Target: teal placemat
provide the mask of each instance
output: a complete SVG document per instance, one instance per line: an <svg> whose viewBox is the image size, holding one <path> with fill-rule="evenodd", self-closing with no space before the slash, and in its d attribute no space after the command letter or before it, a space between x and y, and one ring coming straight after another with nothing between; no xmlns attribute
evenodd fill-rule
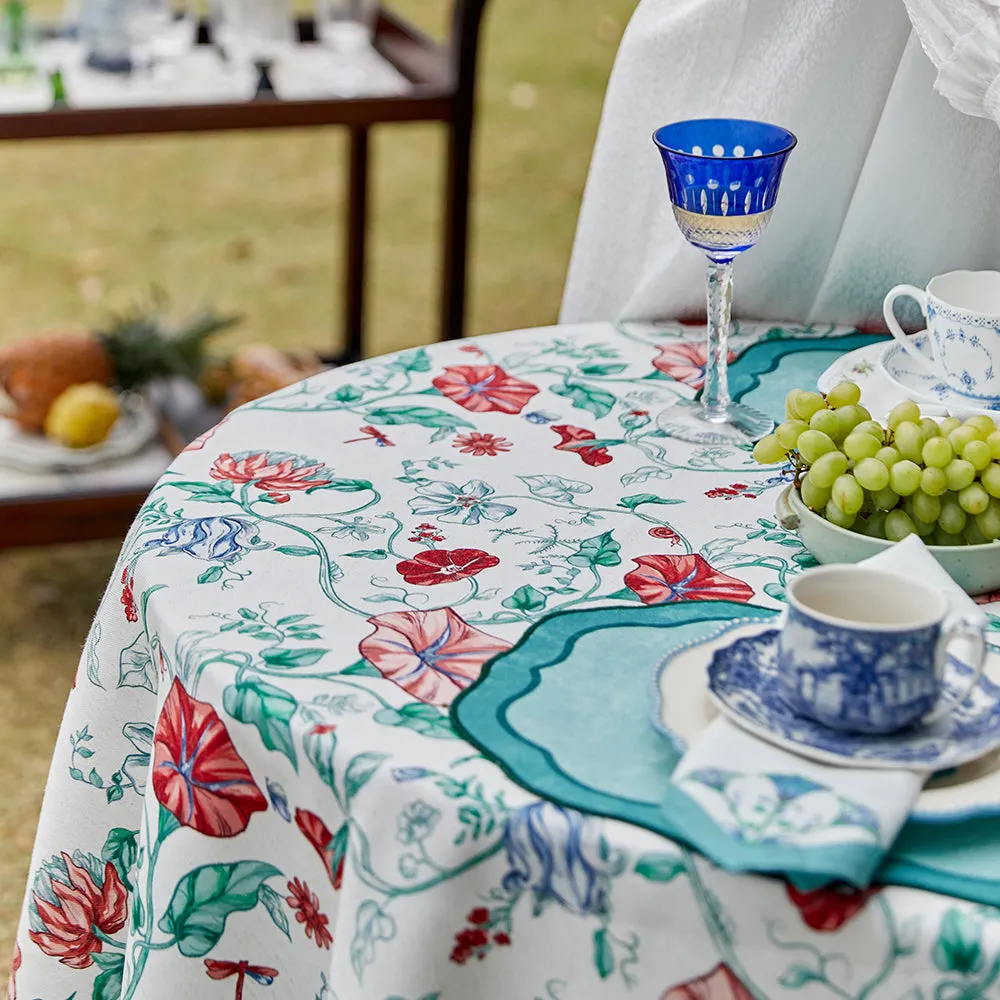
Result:
<svg viewBox="0 0 1000 1000"><path fill-rule="evenodd" d="M532 627L515 647L493 660L475 685L464 692L451 707L454 723L467 739L500 765L513 780L538 795L579 810L630 822L675 839L683 839L662 804L670 775L684 751L682 739L653 725L660 712L655 680L659 665L674 651L707 641L732 627L735 620L768 622L777 612L740 603L708 601L634 608L620 607L555 614ZM1000 904L1000 816L951 823L907 824L876 880L934 890L993 905Z"/></svg>

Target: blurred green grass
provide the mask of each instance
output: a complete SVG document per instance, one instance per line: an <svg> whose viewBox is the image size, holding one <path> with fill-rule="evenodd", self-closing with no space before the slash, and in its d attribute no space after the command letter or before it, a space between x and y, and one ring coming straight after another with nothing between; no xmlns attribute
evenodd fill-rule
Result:
<svg viewBox="0 0 1000 1000"><path fill-rule="evenodd" d="M0 339L46 328L95 323L160 284L178 310L206 301L243 312L247 321L228 337L228 345L256 340L330 348L340 307L339 288L344 142L336 130L0 145ZM610 66L634 0L491 0L484 25L476 160L469 331L478 334L555 322L582 190ZM0 982L4 981L51 749L82 643L116 555L116 543L0 553L0 710ZM369 327L372 354L432 341L436 335L439 240L443 177L443 134L435 126L387 126L375 131ZM447 22L448 0L399 0L391 6L439 36Z"/></svg>

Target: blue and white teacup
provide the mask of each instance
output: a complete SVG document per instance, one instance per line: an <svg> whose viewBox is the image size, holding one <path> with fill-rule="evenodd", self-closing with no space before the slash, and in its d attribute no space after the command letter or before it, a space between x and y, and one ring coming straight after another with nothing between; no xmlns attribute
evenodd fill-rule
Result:
<svg viewBox="0 0 1000 1000"><path fill-rule="evenodd" d="M959 270L933 277L925 290L907 284L895 286L885 298L883 309L885 320L891 333L922 369L942 380L955 392L973 399L991 403L1000 400L1000 272ZM894 315L894 302L903 295L917 299L925 316L931 360L919 351L902 330Z"/></svg>
<svg viewBox="0 0 1000 1000"><path fill-rule="evenodd" d="M986 657L985 618L976 614L950 616L946 597L921 582L896 573L855 565L834 565L815 568L793 579L787 590L788 604L778 643L778 662L783 694L796 712L839 731L885 734L919 722L929 723L946 715L963 702L979 682ZM958 639L968 639L974 676L960 693L942 691L949 644Z"/></svg>

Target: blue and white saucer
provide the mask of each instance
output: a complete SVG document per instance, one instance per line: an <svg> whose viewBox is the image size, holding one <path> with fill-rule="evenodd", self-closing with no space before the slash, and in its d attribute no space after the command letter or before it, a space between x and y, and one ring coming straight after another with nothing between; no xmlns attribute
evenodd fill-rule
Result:
<svg viewBox="0 0 1000 1000"><path fill-rule="evenodd" d="M946 384L940 377L928 372L895 340L884 347L879 362L881 370L891 381L914 397L944 406L953 415L970 415L976 412L1000 411L1000 398L993 401L970 397L957 392ZM933 361L928 332L923 331L908 337L909 343L929 361Z"/></svg>
<svg viewBox="0 0 1000 1000"><path fill-rule="evenodd" d="M904 731L882 736L838 732L796 714L783 700L780 690L777 663L777 629L741 638L714 653L708 669L710 693L723 714L744 729L773 744L822 763L874 768L906 768L940 772L975 760L1000 746L1000 687L984 677L971 696L949 716L927 726L916 725ZM945 688L954 690L966 683L971 669L952 657L946 670Z"/></svg>

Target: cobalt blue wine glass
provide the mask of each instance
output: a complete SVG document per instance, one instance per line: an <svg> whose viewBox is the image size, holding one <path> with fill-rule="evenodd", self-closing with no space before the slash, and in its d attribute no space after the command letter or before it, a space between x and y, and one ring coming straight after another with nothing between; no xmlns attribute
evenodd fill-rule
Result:
<svg viewBox="0 0 1000 1000"><path fill-rule="evenodd" d="M785 128L765 123L739 119L697 119L678 122L661 127L652 136L663 160L675 220L686 240L707 255L708 347L704 385L698 402L680 402L659 414L658 427L668 435L699 444L750 443L770 432L774 424L764 413L730 400L727 373L728 342L732 295L732 262L737 255L756 245L770 220L785 162L798 140Z"/></svg>

